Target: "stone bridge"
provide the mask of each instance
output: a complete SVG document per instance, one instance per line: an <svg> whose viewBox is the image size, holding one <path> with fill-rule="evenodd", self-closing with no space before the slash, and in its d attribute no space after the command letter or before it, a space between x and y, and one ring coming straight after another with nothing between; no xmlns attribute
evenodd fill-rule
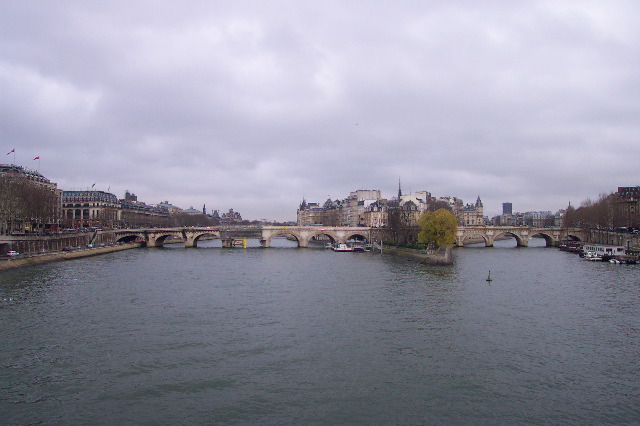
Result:
<svg viewBox="0 0 640 426"><path fill-rule="evenodd" d="M260 239L262 247L269 247L273 238L277 236L290 236L296 239L299 247L308 247L310 242L314 237L323 236L333 243L344 243L350 240L371 241L371 229L363 227L335 227L313 226L264 226L260 227L250 226L240 227L199 227L165 228L125 229L113 231L116 235L116 240L120 242L130 242L135 241L143 243L149 247L162 247L166 241L171 239L183 241L185 247L196 247L199 240L205 236L222 240L223 247L230 247L233 240L244 238Z"/></svg>
<svg viewBox="0 0 640 426"><path fill-rule="evenodd" d="M576 228L541 228L522 226L469 226L465 227L458 227L455 245L461 248L464 244L484 242L486 247L493 247L495 240L510 237L515 237L518 247L527 247L529 242L532 237L540 237L545 239L547 248L558 245L560 241L565 240L583 241L586 239L583 230Z"/></svg>
<svg viewBox="0 0 640 426"><path fill-rule="evenodd" d="M215 238L221 238L220 229L216 227L187 227L183 228L157 228L135 229L124 229L115 231L117 242L130 242L134 241L143 243L148 247L162 247L166 241L173 240L181 240L185 247L197 247L197 243L200 238L204 236L209 236Z"/></svg>
<svg viewBox="0 0 640 426"><path fill-rule="evenodd" d="M289 235L297 239L299 247L308 247L309 243L314 237L325 236L333 243L345 243L350 240L355 240L371 242L371 228L363 227L339 227L317 226L262 226L262 243L263 247L269 247L272 239L277 236L282 235Z"/></svg>

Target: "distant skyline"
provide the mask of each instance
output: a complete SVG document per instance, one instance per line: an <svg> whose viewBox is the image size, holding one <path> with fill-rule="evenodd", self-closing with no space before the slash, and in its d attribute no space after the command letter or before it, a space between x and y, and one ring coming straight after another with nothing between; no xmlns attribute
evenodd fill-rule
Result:
<svg viewBox="0 0 640 426"><path fill-rule="evenodd" d="M640 186L637 163L640 153L640 3L635 1L413 1L393 3L378 1L181 1L99 1L20 2L11 0L0 3L0 133L7 164L16 159L16 165L36 169L63 188L108 190L121 198L128 189L149 205L167 200L178 207L226 211L231 208L249 219L293 220L301 199L314 202L343 198L356 189L379 189L387 199L396 195L399 175L404 192L430 191L435 197L455 196L470 204L480 195L488 217L502 213L502 202L512 202L514 211L558 210L616 190L618 186Z"/></svg>

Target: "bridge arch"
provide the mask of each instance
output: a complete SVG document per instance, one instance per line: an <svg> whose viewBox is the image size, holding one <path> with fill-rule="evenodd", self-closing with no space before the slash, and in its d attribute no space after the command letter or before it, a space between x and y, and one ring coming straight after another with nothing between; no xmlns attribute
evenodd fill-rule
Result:
<svg viewBox="0 0 640 426"><path fill-rule="evenodd" d="M327 237L332 245L334 243L337 241L335 234L333 236L331 232L324 231L320 231L312 234L309 239L310 242L311 240L315 239L319 241L323 240L316 237Z"/></svg>
<svg viewBox="0 0 640 426"><path fill-rule="evenodd" d="M356 232L352 233L346 235L346 241L350 241L353 240L363 242L369 242L367 236L362 233Z"/></svg>
<svg viewBox="0 0 640 426"><path fill-rule="evenodd" d="M118 243L129 243L142 240L144 241L144 239L141 235L131 234L132 235L128 235L122 236L116 239L117 244Z"/></svg>
<svg viewBox="0 0 640 426"><path fill-rule="evenodd" d="M156 234L152 235L149 235L148 240L148 246L153 247L163 247L166 240L170 237L175 238L184 242L185 240L182 234L178 232L164 232Z"/></svg>
<svg viewBox="0 0 640 426"><path fill-rule="evenodd" d="M534 234L529 237L530 242L532 238L536 237L540 237L544 239L546 247L554 247L556 244L556 239L551 235L545 232L539 232Z"/></svg>
<svg viewBox="0 0 640 426"><path fill-rule="evenodd" d="M466 244L471 244L480 242L484 242L485 246L489 246L490 242L487 236L481 233L474 233L476 234L463 235L460 242L460 245L463 246ZM466 241L469 240L471 241Z"/></svg>
<svg viewBox="0 0 640 426"><path fill-rule="evenodd" d="M265 247L270 247L271 245L272 240L277 237L289 237L293 238L296 242L297 243L297 247L301 247L302 245L300 236L293 232L281 232L269 236L262 240L262 246Z"/></svg>
<svg viewBox="0 0 640 426"><path fill-rule="evenodd" d="M200 232L189 235L185 235L186 237L185 246L190 247L196 247L201 238L207 236L211 236L215 239L221 239L220 232L209 231L205 232Z"/></svg>
<svg viewBox="0 0 640 426"><path fill-rule="evenodd" d="M0 255L6 255L11 249L11 244L9 243L0 243Z"/></svg>
<svg viewBox="0 0 640 426"><path fill-rule="evenodd" d="M517 247L524 247L528 246L528 238L522 236L515 232L509 231L504 231L496 234L493 239L494 241L502 238L503 237L513 237L516 239L516 243Z"/></svg>

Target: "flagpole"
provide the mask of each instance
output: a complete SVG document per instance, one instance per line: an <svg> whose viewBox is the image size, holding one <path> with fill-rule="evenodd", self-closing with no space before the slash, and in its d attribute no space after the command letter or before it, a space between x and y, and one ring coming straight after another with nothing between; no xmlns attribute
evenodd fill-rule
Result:
<svg viewBox="0 0 640 426"><path fill-rule="evenodd" d="M6 154L8 155L10 154L13 153L13 161L12 165L15 165L15 148L14 148L9 152Z"/></svg>

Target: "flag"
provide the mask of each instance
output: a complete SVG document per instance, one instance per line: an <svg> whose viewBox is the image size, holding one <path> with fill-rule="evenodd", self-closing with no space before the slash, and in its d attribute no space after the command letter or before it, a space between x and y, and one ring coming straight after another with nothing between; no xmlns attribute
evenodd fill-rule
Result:
<svg viewBox="0 0 640 426"><path fill-rule="evenodd" d="M96 183L94 183L91 188L93 189L94 188Z"/></svg>
<svg viewBox="0 0 640 426"><path fill-rule="evenodd" d="M38 160L41 158L38 156L33 159L34 160Z"/></svg>
<svg viewBox="0 0 640 426"><path fill-rule="evenodd" d="M15 148L13 149L8 153L6 154L8 155L12 153L15 153Z"/></svg>

